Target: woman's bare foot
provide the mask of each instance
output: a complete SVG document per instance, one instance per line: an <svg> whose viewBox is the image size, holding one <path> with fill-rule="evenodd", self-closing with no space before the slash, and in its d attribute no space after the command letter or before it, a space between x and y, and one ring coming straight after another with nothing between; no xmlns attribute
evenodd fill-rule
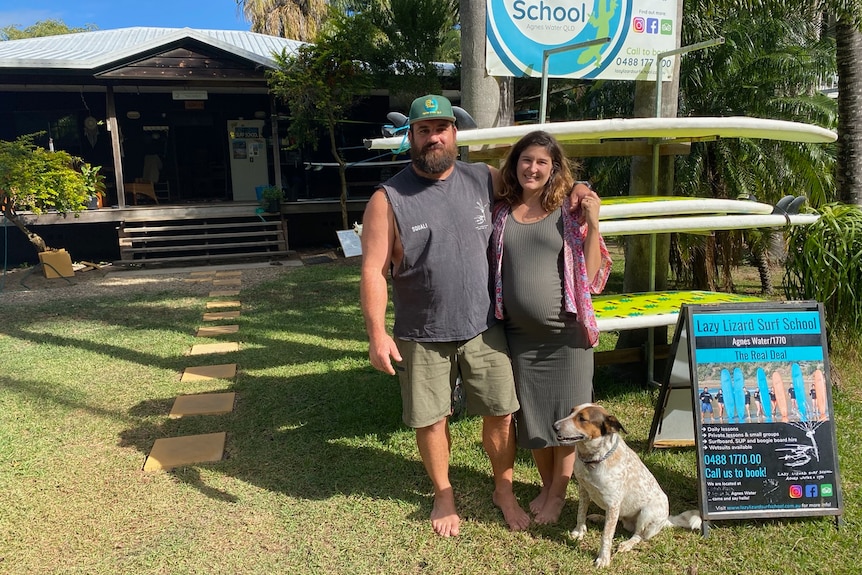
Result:
<svg viewBox="0 0 862 575"><path fill-rule="evenodd" d="M549 496L546 500L543 508L536 515L534 520L538 524L554 524L558 521L565 503L565 497Z"/></svg>
<svg viewBox="0 0 862 575"><path fill-rule="evenodd" d="M433 530L441 537L458 536L460 528L460 518L457 513L455 505L453 492L451 487L435 495L434 505L430 516Z"/></svg>
<svg viewBox="0 0 862 575"><path fill-rule="evenodd" d="M543 508L545 504L548 495L547 490L543 488L540 492L538 496L531 501L529 505L530 511L535 515L539 514Z"/></svg>
<svg viewBox="0 0 862 575"><path fill-rule="evenodd" d="M493 497L494 504L500 508L511 531L522 531L528 528L531 521L529 514L524 511L520 505L512 492L502 493L495 491Z"/></svg>

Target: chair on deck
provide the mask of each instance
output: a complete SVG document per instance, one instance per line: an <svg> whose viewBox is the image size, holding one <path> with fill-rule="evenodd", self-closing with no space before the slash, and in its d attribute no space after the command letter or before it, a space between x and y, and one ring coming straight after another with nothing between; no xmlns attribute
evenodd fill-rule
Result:
<svg viewBox="0 0 862 575"><path fill-rule="evenodd" d="M131 196L133 205L138 205L138 196L144 196L152 199L155 204L159 204L158 198L156 195L153 183L145 181L139 177L135 182L125 183L124 185L125 193Z"/></svg>
<svg viewBox="0 0 862 575"><path fill-rule="evenodd" d="M127 192L131 193L133 197L133 203L137 205L138 194L148 197L158 204L160 200L166 200L170 201L170 192L169 183L160 181L160 176L163 166L160 156L156 154L148 154L144 156L143 162L142 177L136 178L134 184L126 184Z"/></svg>

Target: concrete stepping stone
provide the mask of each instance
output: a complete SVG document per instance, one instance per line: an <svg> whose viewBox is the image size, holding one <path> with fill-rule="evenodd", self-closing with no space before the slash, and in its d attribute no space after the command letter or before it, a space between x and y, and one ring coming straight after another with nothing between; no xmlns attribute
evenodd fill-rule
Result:
<svg viewBox="0 0 862 575"><path fill-rule="evenodd" d="M191 395L184 395L177 397L169 415L170 419L177 419L185 416L202 415L218 415L228 413L233 410L235 401L235 392L226 392L224 393L210 393Z"/></svg>
<svg viewBox="0 0 862 575"><path fill-rule="evenodd" d="M233 277L242 276L242 270L234 270L232 271L218 271L215 273L215 277L220 278Z"/></svg>
<svg viewBox="0 0 862 575"><path fill-rule="evenodd" d="M223 457L226 435L225 431L216 433L195 435L172 438L161 438L156 440L142 468L146 472L161 470L168 470L181 466L200 463L220 461Z"/></svg>
<svg viewBox="0 0 862 575"><path fill-rule="evenodd" d="M231 297L239 295L239 290L214 290L209 293L209 297Z"/></svg>
<svg viewBox="0 0 862 575"><path fill-rule="evenodd" d="M181 377L181 382L188 382L209 380L218 379L232 379L236 376L237 368L237 363L225 364L202 366L186 367Z"/></svg>
<svg viewBox="0 0 862 575"><path fill-rule="evenodd" d="M241 278L228 278L226 279L213 279L212 282L213 286L227 287L228 286L238 287L241 286Z"/></svg>
<svg viewBox="0 0 862 575"><path fill-rule="evenodd" d="M215 321L223 319L234 319L240 317L241 311L235 311L211 312L203 313L203 321Z"/></svg>
<svg viewBox="0 0 862 575"><path fill-rule="evenodd" d="M235 352L239 350L239 343L235 342L223 342L225 343L203 344L199 344L193 345L188 355L199 355L214 354Z"/></svg>
<svg viewBox="0 0 862 575"><path fill-rule="evenodd" d="M211 301L206 303L206 309L215 309L226 308L241 307L241 302L237 300L227 300L223 301Z"/></svg>
<svg viewBox="0 0 862 575"><path fill-rule="evenodd" d="M239 329L239 325L233 324L231 325L207 326L203 327L199 327L196 333L196 337L216 337L221 335L237 333Z"/></svg>

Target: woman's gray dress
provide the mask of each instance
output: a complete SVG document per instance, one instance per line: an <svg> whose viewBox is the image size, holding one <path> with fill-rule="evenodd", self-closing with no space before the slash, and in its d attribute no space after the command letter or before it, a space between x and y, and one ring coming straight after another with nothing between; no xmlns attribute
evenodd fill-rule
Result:
<svg viewBox="0 0 862 575"><path fill-rule="evenodd" d="M562 273L562 213L558 210L536 223L522 224L509 215L504 229L502 271L503 299L506 315L505 326L519 401L521 408L516 417L518 445L523 448L536 449L559 445L552 426L555 421L568 415L574 406L592 401L593 351L584 328L575 315L564 311Z"/></svg>

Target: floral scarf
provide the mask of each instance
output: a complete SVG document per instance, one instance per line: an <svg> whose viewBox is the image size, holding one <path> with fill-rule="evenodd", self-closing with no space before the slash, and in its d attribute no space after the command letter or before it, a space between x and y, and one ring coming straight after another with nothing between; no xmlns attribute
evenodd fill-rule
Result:
<svg viewBox="0 0 862 575"><path fill-rule="evenodd" d="M587 225L581 226L577 223L578 213L572 213L565 205L561 208L563 217L563 276L564 308L566 312L575 313L587 330L590 343L594 347L598 344L599 332L590 294L599 294L605 286L610 273L612 262L603 237L599 237L601 260L600 267L592 283L588 281L583 245ZM504 319L502 289L502 259L504 228L512 207L504 202L499 202L495 207L493 214L494 228L491 239L491 263L494 273L495 305L495 318Z"/></svg>

